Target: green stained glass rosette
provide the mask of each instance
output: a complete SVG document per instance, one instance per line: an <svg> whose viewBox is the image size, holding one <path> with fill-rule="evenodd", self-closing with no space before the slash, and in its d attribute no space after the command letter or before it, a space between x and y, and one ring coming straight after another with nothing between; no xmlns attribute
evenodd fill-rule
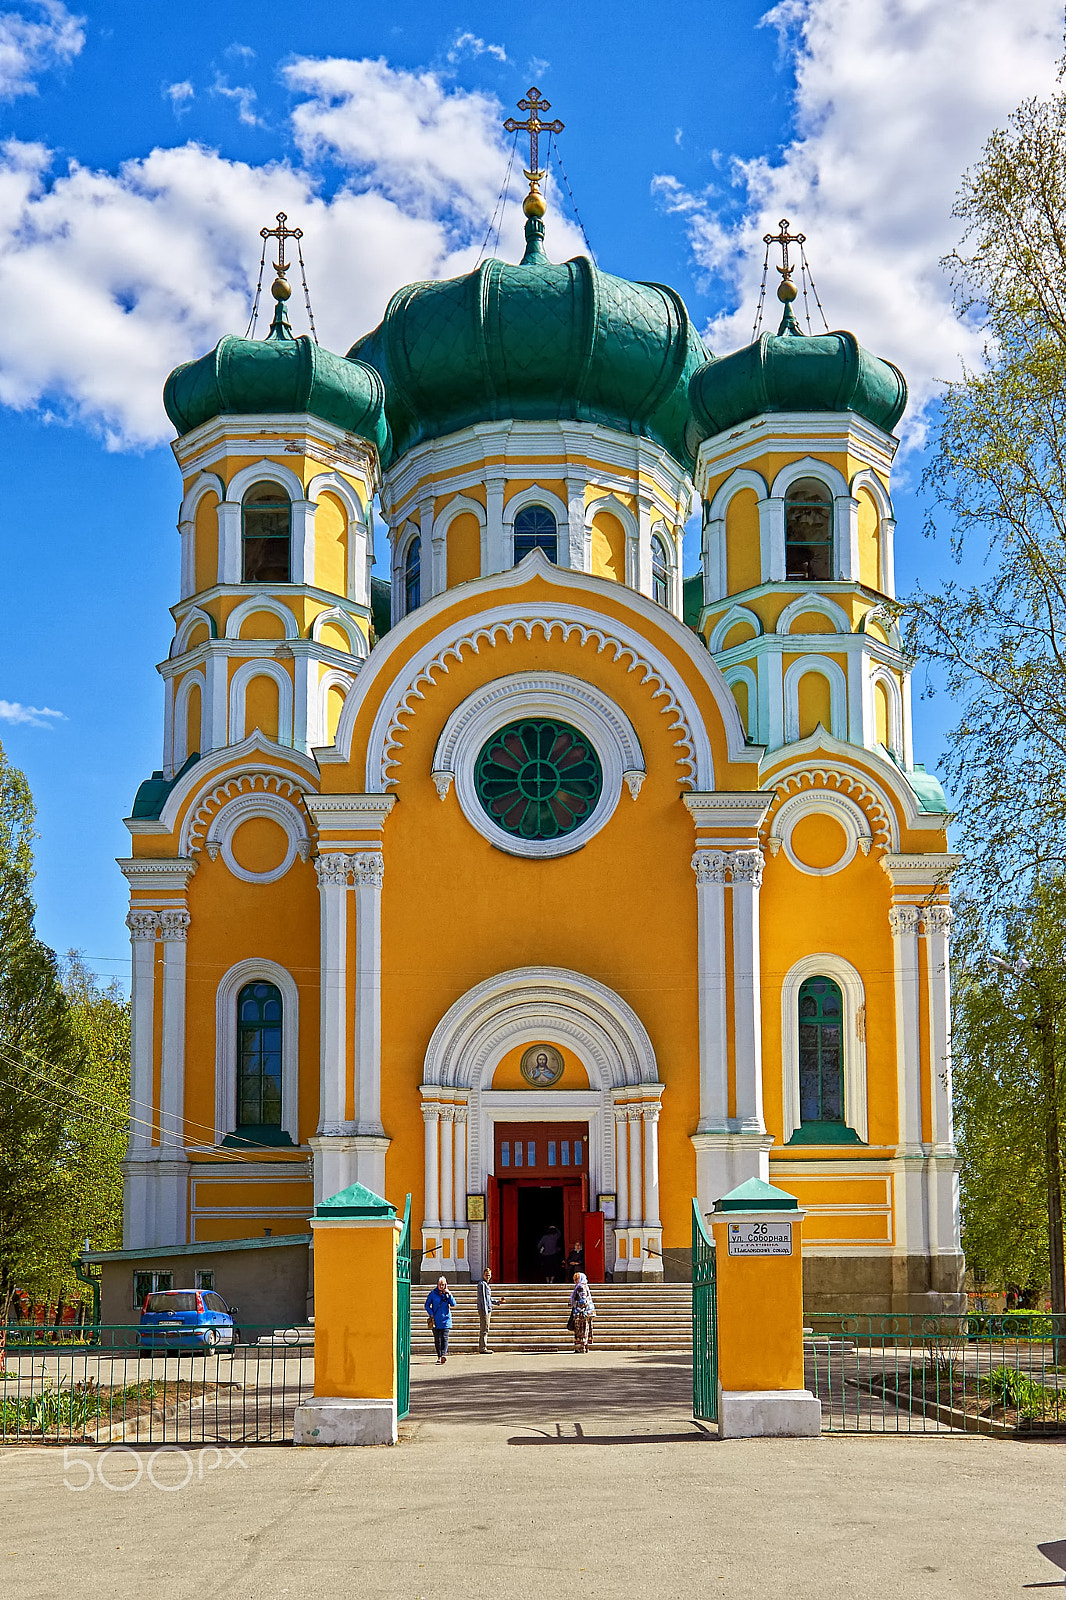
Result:
<svg viewBox="0 0 1066 1600"><path fill-rule="evenodd" d="M507 833L526 840L551 840L570 834L590 817L602 792L603 776L599 758L589 741L571 726L549 719L522 719L499 730L482 748L474 771L478 799L488 815Z"/></svg>

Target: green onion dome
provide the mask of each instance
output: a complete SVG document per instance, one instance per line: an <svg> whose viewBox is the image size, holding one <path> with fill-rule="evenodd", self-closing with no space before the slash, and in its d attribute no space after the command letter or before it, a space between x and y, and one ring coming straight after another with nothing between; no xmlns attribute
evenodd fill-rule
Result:
<svg viewBox="0 0 1066 1600"><path fill-rule="evenodd" d="M692 376L689 393L699 439L711 437L754 417L773 412L856 412L883 430L890 433L906 408L908 387L899 368L865 350L850 332L839 331L817 336L803 334L788 304L777 335L763 334L752 344L721 359L711 359Z"/></svg>
<svg viewBox="0 0 1066 1600"><path fill-rule="evenodd" d="M389 437L382 380L373 367L333 354L307 336L293 337L283 303L280 299L268 337L259 340L226 335L209 354L175 368L164 387L164 406L180 436L219 415L310 414L371 442L383 458L388 455Z"/></svg>
<svg viewBox="0 0 1066 1600"><path fill-rule="evenodd" d="M600 271L584 256L559 265L550 262L543 252L543 222L527 211L525 256L518 266L491 258L464 277L411 284L392 297L380 326L357 342L348 354L374 367L385 382L387 415L397 456L419 443L483 422L511 419L535 421L566 420L599 424L658 442L688 471L699 440L692 437L687 383L708 356L680 297L666 286L630 282Z"/></svg>

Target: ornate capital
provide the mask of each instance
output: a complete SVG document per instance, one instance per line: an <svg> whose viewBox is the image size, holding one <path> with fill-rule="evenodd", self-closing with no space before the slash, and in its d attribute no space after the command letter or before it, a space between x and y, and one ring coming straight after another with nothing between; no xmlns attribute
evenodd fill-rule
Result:
<svg viewBox="0 0 1066 1600"><path fill-rule="evenodd" d="M181 940L186 941L191 918L188 910L165 910L160 913L161 936L164 941Z"/></svg>
<svg viewBox="0 0 1066 1600"><path fill-rule="evenodd" d="M440 1106L438 1102L424 1102L422 1105L422 1113L426 1124L439 1121L440 1111Z"/></svg>
<svg viewBox="0 0 1066 1600"><path fill-rule="evenodd" d="M891 931L894 937L901 937L907 934L917 934L920 918L919 908L908 905L897 905L891 907L888 914Z"/></svg>
<svg viewBox="0 0 1066 1600"><path fill-rule="evenodd" d="M764 858L760 849L734 851L730 858L730 866L734 885L741 883L749 884L757 890L761 886L764 863Z"/></svg>
<svg viewBox="0 0 1066 1600"><path fill-rule="evenodd" d="M348 855L341 853L330 853L324 855L320 854L316 859L315 866L319 887L334 886L347 887L350 868Z"/></svg>
<svg viewBox="0 0 1066 1600"><path fill-rule="evenodd" d="M646 1103L642 1108L642 1115L645 1125L657 1123L660 1118L661 1106L657 1103Z"/></svg>
<svg viewBox="0 0 1066 1600"><path fill-rule="evenodd" d="M364 852L351 856L350 863L354 883L358 887L369 887L379 891L382 889L384 868L383 857L379 852Z"/></svg>
<svg viewBox="0 0 1066 1600"><path fill-rule="evenodd" d="M457 1108L453 1105L449 1104L442 1104L439 1109L439 1114L441 1119L446 1122L454 1121Z"/></svg>
<svg viewBox="0 0 1066 1600"><path fill-rule="evenodd" d="M465 1105L456 1105L454 1108L454 1119L457 1124L465 1124L468 1119L468 1107Z"/></svg>
<svg viewBox="0 0 1066 1600"><path fill-rule="evenodd" d="M948 905L938 904L923 908L923 931L925 935L949 936L953 915L951 909Z"/></svg>
<svg viewBox="0 0 1066 1600"><path fill-rule="evenodd" d="M131 911L126 918L126 924L130 932L132 941L155 941L158 935L159 918L157 912L153 910L146 911Z"/></svg>
<svg viewBox="0 0 1066 1600"><path fill-rule="evenodd" d="M726 884L729 866L729 855L723 851L712 849L699 849L693 856L691 862L698 884L711 883Z"/></svg>

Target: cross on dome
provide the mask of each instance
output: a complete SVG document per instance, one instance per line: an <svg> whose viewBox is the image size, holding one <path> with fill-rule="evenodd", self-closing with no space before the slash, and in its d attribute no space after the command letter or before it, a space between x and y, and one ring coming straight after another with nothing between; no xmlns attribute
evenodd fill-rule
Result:
<svg viewBox="0 0 1066 1600"><path fill-rule="evenodd" d="M518 109L530 113L525 122L510 118L502 125L507 132L525 131L529 134L530 150L530 168L524 173L535 189L544 173L539 168L539 137L540 133L556 134L563 131L565 126L558 118L548 123L541 120L540 113L551 109L551 103L542 97L535 86L530 88L527 96L518 102Z"/></svg>
<svg viewBox="0 0 1066 1600"><path fill-rule="evenodd" d="M292 239L298 242L303 238L303 230L298 228L293 229L287 228L287 214L279 211L276 215L276 226L271 229L265 228L260 229L262 239L276 238L278 242L278 259L273 263L277 276L272 287L272 293L275 299L280 301L288 298L292 291L286 280L288 268L286 257L286 240Z"/></svg>
<svg viewBox="0 0 1066 1600"><path fill-rule="evenodd" d="M789 245L796 244L802 246L805 242L805 235L801 233L791 234L789 230L789 219L783 217L778 224L779 230L777 234L768 234L764 236L764 243L768 246L776 243L781 247L782 263L776 268L783 279L778 289L778 298L784 302L796 299L797 291L792 281L792 266L789 254Z"/></svg>

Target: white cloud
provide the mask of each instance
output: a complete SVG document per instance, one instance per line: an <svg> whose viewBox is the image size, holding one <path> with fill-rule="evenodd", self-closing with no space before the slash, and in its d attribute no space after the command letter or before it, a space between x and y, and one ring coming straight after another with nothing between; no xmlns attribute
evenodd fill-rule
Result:
<svg viewBox="0 0 1066 1600"><path fill-rule="evenodd" d="M48 708L38 708L0 699L0 721L46 728L53 724L47 719L66 720L64 713Z"/></svg>
<svg viewBox="0 0 1066 1600"><path fill-rule="evenodd" d="M217 74L211 89L212 94L231 100L237 105L239 120L244 126L259 127L266 125L258 116L255 108L258 100L257 92L249 86L230 86L227 78Z"/></svg>
<svg viewBox="0 0 1066 1600"><path fill-rule="evenodd" d="M161 404L162 383L173 365L207 351L223 332L244 332L261 251L260 229L281 209L300 227L319 336L327 347L342 352L378 321L390 295L407 282L465 272L473 266L506 171L508 151L499 129L502 111L486 96L445 89L433 75L393 72L381 62L297 61L288 68L291 88L306 96L294 113L297 136L308 157L341 168L342 183L327 201L318 191L318 170L279 162L257 165L232 161L195 143L154 151L109 173L77 166L52 174L53 153L41 145L11 140L0 148L0 303L19 306L19 316L0 319L0 403L22 409L33 407L98 428L113 447L154 443L171 434ZM547 241L555 260L581 251L581 238L553 204ZM518 260L523 219L516 197L507 208L500 254ZM300 309L294 297L292 316L299 327Z"/></svg>
<svg viewBox="0 0 1066 1600"><path fill-rule="evenodd" d="M29 10L9 10L0 12L0 100L35 93L37 76L53 67L73 60L81 51L85 43L84 19L71 14L59 0L40 0Z"/></svg>
<svg viewBox="0 0 1066 1600"><path fill-rule="evenodd" d="M956 321L947 281L938 262L957 242L958 224L951 213L961 173L978 158L985 139L1026 96L1051 92L1062 47L1062 0L952 0L786 0L763 19L778 30L784 53L795 57L797 134L778 160L762 158L733 164L734 195L716 189L694 195L668 175L655 180L663 205L684 217L698 266L728 282L737 310L716 320L709 334L719 354L748 342L758 294L766 232L775 232L782 215L807 236L807 251L830 326L851 328L865 345L898 363L908 376L915 412L934 395L938 381L958 375L960 359L976 360L979 336ZM767 304L778 311L769 286Z"/></svg>
<svg viewBox="0 0 1066 1600"><path fill-rule="evenodd" d="M188 108L188 104L195 96L194 86L189 80L173 83L164 86L163 93L171 102L175 110L179 112Z"/></svg>
<svg viewBox="0 0 1066 1600"><path fill-rule="evenodd" d="M249 62L256 59L257 53L253 47L235 41L222 53L228 58Z"/></svg>
<svg viewBox="0 0 1066 1600"><path fill-rule="evenodd" d="M457 34L447 54L447 60L454 65L464 54L476 57L487 54L502 63L507 63L508 59L505 48L499 45L488 43L471 32L465 31Z"/></svg>

